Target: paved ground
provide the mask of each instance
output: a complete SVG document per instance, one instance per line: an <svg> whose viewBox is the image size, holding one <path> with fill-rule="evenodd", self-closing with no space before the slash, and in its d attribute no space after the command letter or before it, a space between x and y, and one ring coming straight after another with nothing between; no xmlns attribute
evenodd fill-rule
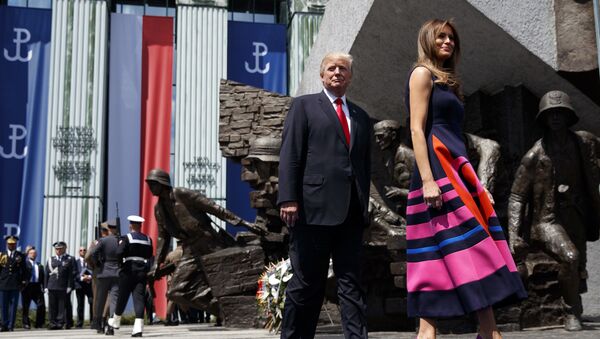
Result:
<svg viewBox="0 0 600 339"><path fill-rule="evenodd" d="M145 326L144 338L161 338L180 339L187 338L210 339L275 339L279 337L274 334L269 334L266 330L254 329L244 329L246 330L218 328L203 324L195 325L182 325L174 327L166 327L161 325ZM585 330L581 332L571 333L556 327L552 328L533 329L517 332L504 332L504 339L519 338L552 339L572 338L583 339L595 339L600 338L600 322L589 323L585 324ZM89 329L51 331L47 330L35 330L27 331L19 329L11 333L0 333L0 337L15 339L45 338L78 339L107 338L106 336L100 335ZM415 333L399 332L377 332L369 334L371 339L405 339L414 338ZM473 339L475 334L465 334L463 335L439 335L439 339ZM121 338L130 337L131 326L126 326L118 330L114 338ZM344 339L343 335L319 334L316 339Z"/></svg>
<svg viewBox="0 0 600 339"><path fill-rule="evenodd" d="M559 327L539 328L516 332L504 332L504 339L561 339L565 338L588 339L600 339L600 241L593 243L588 243L588 271L590 275L588 282L589 292L583 295L584 309L585 330L581 332L567 332ZM174 327L166 327L161 325L145 326L144 338L161 338L180 339L187 338L210 339L276 339L280 337L261 329L236 329L218 328L206 324L182 325ZM89 330L63 330L59 331L39 330L25 331L18 328L15 332L5 333L0 333L0 338L23 339L44 338L53 339L88 339L109 338ZM371 339L414 339L415 334L407 332L373 332L369 334ZM475 334L464 334L462 335L439 335L438 339L475 339ZM125 326L116 333L115 338L130 338L131 326ZM316 339L344 339L342 334L318 334Z"/></svg>

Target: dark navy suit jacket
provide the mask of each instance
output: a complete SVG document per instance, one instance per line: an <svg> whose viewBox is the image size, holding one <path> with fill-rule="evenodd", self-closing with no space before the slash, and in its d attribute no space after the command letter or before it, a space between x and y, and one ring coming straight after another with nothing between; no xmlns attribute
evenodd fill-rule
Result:
<svg viewBox="0 0 600 339"><path fill-rule="evenodd" d="M285 202L297 201L300 209L298 225L341 225L348 215L353 185L355 185L361 209L362 220L355 220L364 226L368 225L368 205L370 182L370 157L372 126L370 119L366 112L356 105L347 100L351 122L351 144L347 144L341 125L331 102L324 92L301 96L293 100L284 124L282 144L280 153L278 205Z"/></svg>

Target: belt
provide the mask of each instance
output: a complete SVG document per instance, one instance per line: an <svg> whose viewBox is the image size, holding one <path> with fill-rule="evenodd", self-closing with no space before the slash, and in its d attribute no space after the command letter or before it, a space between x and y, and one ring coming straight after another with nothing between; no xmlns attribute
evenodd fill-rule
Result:
<svg viewBox="0 0 600 339"><path fill-rule="evenodd" d="M147 262L147 259L146 259L142 257L132 256L130 257L125 257L123 260L123 262L132 261L141 261L145 263Z"/></svg>

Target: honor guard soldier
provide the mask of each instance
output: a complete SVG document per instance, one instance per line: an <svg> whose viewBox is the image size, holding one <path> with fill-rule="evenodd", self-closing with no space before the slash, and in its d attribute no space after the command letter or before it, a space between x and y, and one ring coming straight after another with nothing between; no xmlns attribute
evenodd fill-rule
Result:
<svg viewBox="0 0 600 339"><path fill-rule="evenodd" d="M5 236L6 246L6 251L0 253L0 301L2 309L2 325L0 331L13 331L15 323L19 294L19 290L26 284L27 276L24 257L22 253L16 249L17 245L18 237L14 236Z"/></svg>
<svg viewBox="0 0 600 339"><path fill-rule="evenodd" d="M66 319L67 299L74 286L75 272L75 260L70 255L66 254L66 243L62 241L58 241L53 244L56 255L51 257L48 261L45 270L46 289L48 293L49 307L49 329L53 330L62 329L65 324Z"/></svg>
<svg viewBox="0 0 600 339"><path fill-rule="evenodd" d="M121 270L119 274L119 293L115 313L113 318L109 319L108 324L107 335L114 335L114 330L120 327L121 316L125 308L130 294L132 295L135 313L135 319L131 337L142 337L144 314L144 294L147 281L147 275L153 251L151 238L141 232L141 226L144 220L141 216L129 216L128 219L130 223L130 232L119 240L118 253L122 260Z"/></svg>
<svg viewBox="0 0 600 339"><path fill-rule="evenodd" d="M116 305L119 292L118 287L119 282L120 258L117 253L119 240L117 236L118 231L116 220L110 220L103 223L109 229L109 234L97 240L96 244L91 250L90 256L96 268L97 275L94 317L95 327L98 333L104 333L104 324L103 317L107 296L110 296L109 317L115 313Z"/></svg>

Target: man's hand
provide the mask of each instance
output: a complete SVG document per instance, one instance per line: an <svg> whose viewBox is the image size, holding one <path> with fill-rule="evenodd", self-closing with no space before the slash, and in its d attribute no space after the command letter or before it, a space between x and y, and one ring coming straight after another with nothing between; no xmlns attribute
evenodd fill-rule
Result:
<svg viewBox="0 0 600 339"><path fill-rule="evenodd" d="M66 289L66 293L69 294L70 294L72 290L73 289L69 287Z"/></svg>
<svg viewBox="0 0 600 339"><path fill-rule="evenodd" d="M286 202L281 204L280 211L280 216L281 220L285 222L288 227L293 227L298 219L298 203L294 201L290 202Z"/></svg>

